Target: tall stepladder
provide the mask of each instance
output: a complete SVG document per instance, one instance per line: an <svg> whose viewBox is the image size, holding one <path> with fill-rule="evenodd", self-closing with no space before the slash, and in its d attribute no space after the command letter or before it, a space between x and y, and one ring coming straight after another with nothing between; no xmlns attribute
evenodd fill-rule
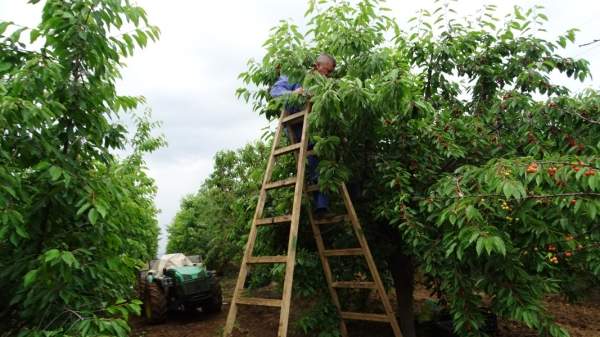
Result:
<svg viewBox="0 0 600 337"><path fill-rule="evenodd" d="M287 337L296 253L296 247L301 209L302 197L307 197L309 193L319 189L316 185L304 187L305 166L308 149L308 116L312 108L309 103L304 110L294 113L282 112L274 137L273 143L249 236L229 310L223 336L230 336L233 330L239 305L251 305L275 307L280 308L280 316L277 337ZM312 211L308 210L308 219L313 232L331 297L340 318L340 330L342 337L348 337L348 331L345 320L360 320L390 323L395 337L402 337L394 312L388 298L345 184L341 183L339 189L345 209L345 214L333 215L316 219ZM282 299L247 297L243 296L244 287L250 266L257 264L273 264L284 263L286 267L284 279ZM253 256L253 251L256 241L259 226L290 224L287 255L269 256ZM382 303L385 313L379 314L343 311L337 291L341 288L350 288L371 289L377 292L378 297ZM372 281L340 281L335 279L330 267L328 257L356 257L365 257ZM319 226L334 223L350 223L360 247L345 249L326 249ZM294 194L291 214L264 218L263 214L267 197L267 190L294 186ZM297 163L296 176L277 181L271 181L276 158L289 153L294 153ZM292 123L297 123L301 120L302 126L301 136L299 140L294 139L293 132L288 132L291 145L279 147L284 127L289 129Z"/></svg>

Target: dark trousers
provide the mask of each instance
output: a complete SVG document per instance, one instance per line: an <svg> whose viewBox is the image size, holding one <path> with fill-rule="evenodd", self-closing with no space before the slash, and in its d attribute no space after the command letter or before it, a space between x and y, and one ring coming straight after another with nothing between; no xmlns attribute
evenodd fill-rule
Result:
<svg viewBox="0 0 600 337"><path fill-rule="evenodd" d="M308 166L308 174L309 184L316 184L318 181L319 172L318 174L318 165L319 161L317 157L313 155L307 156ZM318 211L323 211L327 209L329 205L329 198L326 194L319 191L313 192L313 198L315 209ZM297 123L290 126L294 137L293 141L300 141L302 134L302 129L303 125L301 123ZM308 146L308 150L312 150L314 144L309 141ZM291 139L290 135L288 134L288 130L286 127L285 131L287 136Z"/></svg>

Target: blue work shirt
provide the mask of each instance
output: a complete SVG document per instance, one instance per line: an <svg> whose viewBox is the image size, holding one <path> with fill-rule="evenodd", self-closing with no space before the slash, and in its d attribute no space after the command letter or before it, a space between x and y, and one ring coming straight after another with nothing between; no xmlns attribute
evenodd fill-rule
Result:
<svg viewBox="0 0 600 337"><path fill-rule="evenodd" d="M281 75L272 87L270 91L271 96L275 98L291 94L302 86L298 83L289 83L288 77L284 75ZM295 113L301 111L304 107L303 105L289 104L286 101L285 105L285 109L290 113Z"/></svg>
<svg viewBox="0 0 600 337"><path fill-rule="evenodd" d="M271 87L270 93L272 97L279 97L286 94L289 94L298 89L302 86L298 83L294 83L290 84L289 81L288 77L284 75L283 75L278 78L278 79L275 84Z"/></svg>

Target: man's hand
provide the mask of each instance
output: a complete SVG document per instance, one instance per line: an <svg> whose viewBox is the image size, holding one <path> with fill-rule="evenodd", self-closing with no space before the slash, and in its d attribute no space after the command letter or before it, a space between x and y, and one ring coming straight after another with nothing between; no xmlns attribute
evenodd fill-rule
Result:
<svg viewBox="0 0 600 337"><path fill-rule="evenodd" d="M293 91L293 93L301 95L304 94L304 89L301 87Z"/></svg>

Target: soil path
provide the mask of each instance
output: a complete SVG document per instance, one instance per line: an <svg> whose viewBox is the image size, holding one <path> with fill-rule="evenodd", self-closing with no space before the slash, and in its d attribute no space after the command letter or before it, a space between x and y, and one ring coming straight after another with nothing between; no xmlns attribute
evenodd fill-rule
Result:
<svg viewBox="0 0 600 337"><path fill-rule="evenodd" d="M132 321L133 330L131 337L221 337L226 318L234 282L234 280L227 279L222 281L225 303L220 313L210 315L201 313L175 314L171 315L166 323L158 325L148 325L138 318ZM562 326L570 333L571 337L600 337L600 295L594 298L578 304L570 304L557 297L548 299L549 309L558 322ZM239 311L238 320L241 324L240 329L236 332L235 337L267 337L276 336L279 317L279 311L268 308L245 307ZM533 337L538 335L536 332L522 325L506 321L499 321L497 337ZM352 337L385 337L392 336L387 327L376 324L358 324L350 329ZM418 307L429 297L425 289L418 289L415 294L416 302ZM290 318L290 330L289 337L307 337L292 327L294 319ZM418 337L440 337L422 333Z"/></svg>

